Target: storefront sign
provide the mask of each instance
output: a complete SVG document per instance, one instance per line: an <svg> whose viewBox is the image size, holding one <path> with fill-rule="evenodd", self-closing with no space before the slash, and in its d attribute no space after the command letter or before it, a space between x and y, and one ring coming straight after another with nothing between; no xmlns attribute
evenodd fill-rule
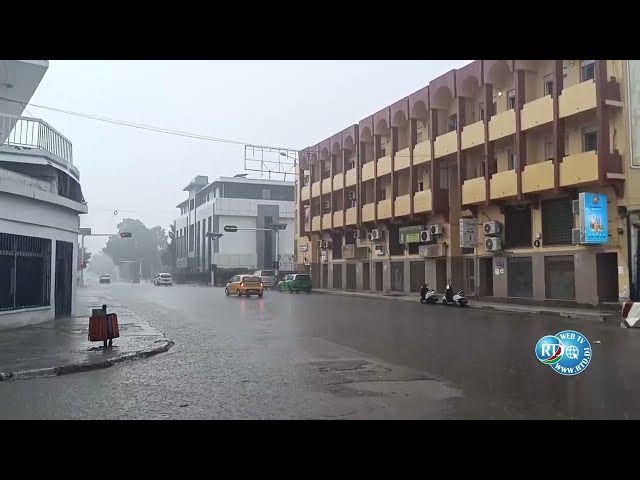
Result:
<svg viewBox="0 0 640 480"><path fill-rule="evenodd" d="M580 209L581 213L580 219L581 223L580 227L582 231L584 240L583 244L604 244L608 242L608 237L609 233L608 226L608 207L607 196L600 194L583 192L579 194Z"/></svg>
<svg viewBox="0 0 640 480"><path fill-rule="evenodd" d="M420 233L425 228L422 226L411 226L407 227L403 227L399 228L399 243L404 244L419 243L421 242Z"/></svg>
<svg viewBox="0 0 640 480"><path fill-rule="evenodd" d="M299 248L300 251L303 252L307 252L308 250L308 244L301 244Z"/></svg>
<svg viewBox="0 0 640 480"><path fill-rule="evenodd" d="M460 248L475 248L478 244L477 219L459 219L460 229Z"/></svg>

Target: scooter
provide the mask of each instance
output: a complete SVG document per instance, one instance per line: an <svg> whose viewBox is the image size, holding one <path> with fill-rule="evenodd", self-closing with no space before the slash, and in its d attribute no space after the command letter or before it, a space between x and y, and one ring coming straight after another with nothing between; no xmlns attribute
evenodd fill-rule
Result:
<svg viewBox="0 0 640 480"><path fill-rule="evenodd" d="M455 295L451 286L450 280L446 287L445 294L442 298L442 303L445 305L456 305L462 307L466 307L468 303L468 300L465 295L464 291L460 291Z"/></svg>
<svg viewBox="0 0 640 480"><path fill-rule="evenodd" d="M437 294L434 289L429 289L428 284L424 284L421 289L420 294L420 303L434 305L437 303Z"/></svg>

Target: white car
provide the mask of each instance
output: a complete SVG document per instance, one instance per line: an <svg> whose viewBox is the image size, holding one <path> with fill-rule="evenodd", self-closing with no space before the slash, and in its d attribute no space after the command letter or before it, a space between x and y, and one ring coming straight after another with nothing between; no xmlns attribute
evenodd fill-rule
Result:
<svg viewBox="0 0 640 480"><path fill-rule="evenodd" d="M159 273L154 279L154 285L157 286L173 286L173 279L172 274L168 273Z"/></svg>
<svg viewBox="0 0 640 480"><path fill-rule="evenodd" d="M254 272L254 276L259 277L261 280L265 289L272 289L276 288L277 284L277 279L274 270L258 270Z"/></svg>
<svg viewBox="0 0 640 480"><path fill-rule="evenodd" d="M99 282L101 284L110 284L111 282L111 276L108 274L103 274L105 273L101 274L100 273Z"/></svg>

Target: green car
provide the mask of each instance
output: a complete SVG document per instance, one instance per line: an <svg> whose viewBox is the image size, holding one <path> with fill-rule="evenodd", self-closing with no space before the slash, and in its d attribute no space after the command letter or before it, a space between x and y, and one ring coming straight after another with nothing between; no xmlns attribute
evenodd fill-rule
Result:
<svg viewBox="0 0 640 480"><path fill-rule="evenodd" d="M290 293L304 291L307 293L311 293L312 289L312 283L310 275L306 274L290 274L285 276L284 280L280 282L277 287L279 292L289 291Z"/></svg>

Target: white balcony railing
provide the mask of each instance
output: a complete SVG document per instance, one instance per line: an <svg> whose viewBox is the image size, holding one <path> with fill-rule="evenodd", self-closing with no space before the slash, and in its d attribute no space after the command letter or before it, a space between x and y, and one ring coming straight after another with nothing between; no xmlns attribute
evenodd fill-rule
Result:
<svg viewBox="0 0 640 480"><path fill-rule="evenodd" d="M21 147L44 150L55 157L66 166L73 165L72 150L72 143L65 137L42 120L34 118L20 117L4 114L0 114L0 146L8 146Z"/></svg>

